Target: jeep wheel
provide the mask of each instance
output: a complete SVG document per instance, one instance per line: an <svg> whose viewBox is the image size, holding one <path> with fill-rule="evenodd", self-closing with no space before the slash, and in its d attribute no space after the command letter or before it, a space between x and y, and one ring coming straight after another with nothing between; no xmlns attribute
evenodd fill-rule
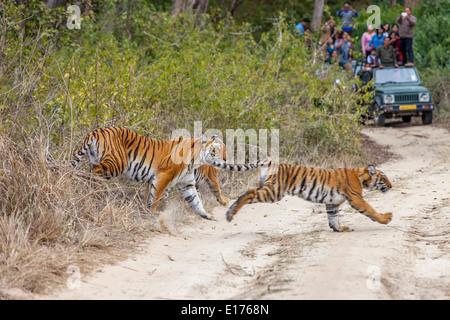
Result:
<svg viewBox="0 0 450 320"><path fill-rule="evenodd" d="M423 125L427 125L432 123L433 117L433 111L431 110L429 111L423 112L422 117L422 121Z"/></svg>
<svg viewBox="0 0 450 320"><path fill-rule="evenodd" d="M378 104L377 103L373 103L369 108L370 113L373 117L373 125L379 127L380 127L384 126L385 122L385 115L383 111L382 110L380 114L380 108Z"/></svg>

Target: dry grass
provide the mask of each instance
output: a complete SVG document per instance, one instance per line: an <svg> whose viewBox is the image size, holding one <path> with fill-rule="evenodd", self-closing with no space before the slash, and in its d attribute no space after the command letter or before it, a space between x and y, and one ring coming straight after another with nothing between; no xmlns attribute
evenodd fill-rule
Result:
<svg viewBox="0 0 450 320"><path fill-rule="evenodd" d="M83 268L113 259L120 255L120 249L133 247L139 239L146 237L154 228L155 222L146 215L146 210L141 197L140 187L117 181L108 181L93 177L82 170L74 170L67 166L54 160L49 163L46 153L47 148L36 141L31 141L25 146L20 146L4 136L0 134L0 220L0 288L17 287L33 292L43 292L46 287L53 283L60 283L68 277L66 273L68 265L78 265Z"/></svg>

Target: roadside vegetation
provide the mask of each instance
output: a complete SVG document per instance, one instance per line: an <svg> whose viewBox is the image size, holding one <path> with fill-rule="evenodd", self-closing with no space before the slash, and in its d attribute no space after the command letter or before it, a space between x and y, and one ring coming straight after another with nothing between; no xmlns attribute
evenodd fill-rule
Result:
<svg viewBox="0 0 450 320"><path fill-rule="evenodd" d="M135 0L131 11L121 1L105 0L83 11L80 29L68 29L66 7L47 8L45 1L31 0L26 5L10 1L0 3L0 298L2 289L13 286L32 292L42 292L51 282L65 282L67 266L80 264L86 267L119 257L121 248L131 248L155 230L155 222L146 215L145 187L114 179L107 182L89 175L86 163L77 171L68 167L69 160L87 132L96 128L113 125L126 127L151 138L169 139L173 130L184 128L193 131L194 121L202 121L203 130L214 128L224 133L226 129L279 129L281 158L291 162L321 165L361 164L366 160L362 151L359 116L363 111L358 102L370 101L371 93L355 93L351 86L359 81L346 78L338 66L326 66L294 31L290 13L282 8L270 16L270 27L257 28L251 23L212 13L199 18L187 12L173 18L163 0L157 5ZM448 50L444 60L438 50L425 66L429 72L422 72L423 79L442 111L439 117L448 119ZM249 186L246 178L223 174L224 190L238 193Z"/></svg>

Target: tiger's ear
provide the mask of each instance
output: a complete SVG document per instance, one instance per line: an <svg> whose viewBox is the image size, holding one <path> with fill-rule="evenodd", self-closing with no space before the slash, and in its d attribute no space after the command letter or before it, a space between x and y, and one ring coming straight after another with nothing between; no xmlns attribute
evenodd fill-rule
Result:
<svg viewBox="0 0 450 320"><path fill-rule="evenodd" d="M214 139L219 138L219 135L215 134L211 137L212 140L216 140Z"/></svg>
<svg viewBox="0 0 450 320"><path fill-rule="evenodd" d="M371 177L375 177L376 175L376 170L374 166L372 165L368 165L366 168L368 172L371 176Z"/></svg>
<svg viewBox="0 0 450 320"><path fill-rule="evenodd" d="M207 141L206 137L202 132L201 136L201 140L203 145L207 143Z"/></svg>

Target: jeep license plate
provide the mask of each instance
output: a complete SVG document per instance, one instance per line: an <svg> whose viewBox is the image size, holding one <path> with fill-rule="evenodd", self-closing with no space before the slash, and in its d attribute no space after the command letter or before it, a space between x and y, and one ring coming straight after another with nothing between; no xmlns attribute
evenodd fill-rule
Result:
<svg viewBox="0 0 450 320"><path fill-rule="evenodd" d="M402 105L398 107L400 108L398 109L403 110L414 110L418 107L415 105Z"/></svg>

